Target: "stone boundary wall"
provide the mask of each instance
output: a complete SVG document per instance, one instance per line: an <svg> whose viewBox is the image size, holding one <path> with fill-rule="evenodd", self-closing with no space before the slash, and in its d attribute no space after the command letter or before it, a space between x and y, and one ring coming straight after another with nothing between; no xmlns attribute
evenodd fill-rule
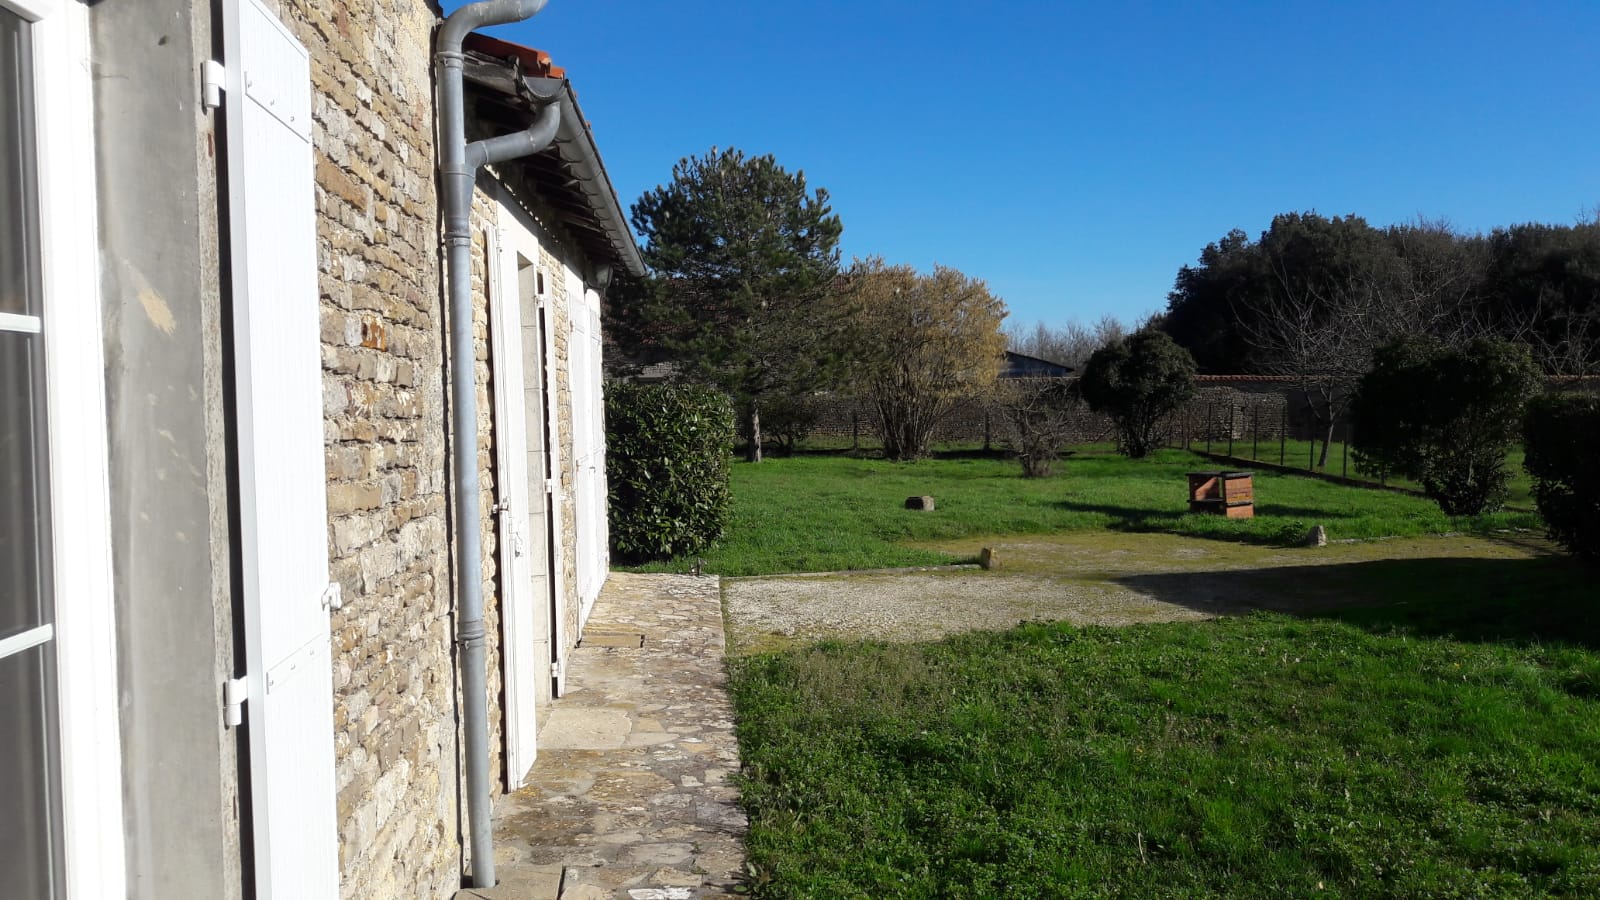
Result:
<svg viewBox="0 0 1600 900"><path fill-rule="evenodd" d="M1292 408L1291 398L1297 396L1292 384L1256 378L1227 378L1209 375L1197 383L1197 398L1168 420L1168 441L1180 442L1183 432L1203 441L1208 433L1215 439L1226 439L1231 430L1237 438L1245 435L1257 416L1264 434L1279 435L1287 408ZM1004 440L1003 416L990 401L969 400L959 403L935 431L934 443L962 443L1001 446ZM818 397L819 418L812 437L852 440L874 445L878 442L875 415L869 405L839 394L825 394ZM1071 443L1096 443L1114 440L1115 432L1110 418L1093 412L1079 402L1075 412ZM1292 415L1288 419L1291 430L1305 428L1304 421ZM1077 383L1078 376L1069 376L1060 380L1070 385Z"/></svg>
<svg viewBox="0 0 1600 900"><path fill-rule="evenodd" d="M1175 445L1245 439L1276 440L1283 436L1302 441L1317 431L1306 397L1293 378L1276 376L1198 376L1195 399L1165 421L1163 443ZM842 394L818 394L819 419L810 436L834 441L847 440L872 446L879 442L874 413L869 405ZM1000 413L987 400L963 400L935 430L934 443L1004 446L1004 429ZM1096 443L1114 440L1115 434L1111 420L1078 404L1070 444ZM1600 394L1600 376L1549 378L1549 389ZM1075 375L1060 380L1072 385L1079 379Z"/></svg>

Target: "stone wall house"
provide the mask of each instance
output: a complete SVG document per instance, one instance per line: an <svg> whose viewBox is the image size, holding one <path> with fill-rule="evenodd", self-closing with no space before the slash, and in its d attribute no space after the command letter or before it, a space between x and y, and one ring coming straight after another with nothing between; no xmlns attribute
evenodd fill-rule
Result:
<svg viewBox="0 0 1600 900"><path fill-rule="evenodd" d="M643 267L571 86L541 52L472 35L467 47L469 138L525 129L536 110L524 79L537 78L562 109L555 143L533 156L480 171L473 212L474 360L450 360L439 195L434 46L441 10L420 0L141 0L0 0L0 122L0 176L0 783L14 813L0 818L0 897L450 897L461 885L469 856L456 575L466 565L483 574L492 780L496 792L518 786L534 756L533 731L607 571L598 343L599 298L613 273ZM449 391L454 362L475 378L478 422L482 558L463 561L455 551Z"/></svg>

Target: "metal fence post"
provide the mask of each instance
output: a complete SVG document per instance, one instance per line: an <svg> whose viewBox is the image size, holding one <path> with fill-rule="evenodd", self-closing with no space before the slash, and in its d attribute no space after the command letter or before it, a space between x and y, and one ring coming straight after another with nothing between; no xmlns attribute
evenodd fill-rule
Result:
<svg viewBox="0 0 1600 900"><path fill-rule="evenodd" d="M1341 476L1348 479L1348 466L1351 437L1351 424L1347 421L1345 424L1341 470Z"/></svg>
<svg viewBox="0 0 1600 900"><path fill-rule="evenodd" d="M1206 453L1209 455L1212 449L1211 445L1212 443L1212 429L1211 427L1214 416L1214 403L1208 403L1205 425L1206 443Z"/></svg>
<svg viewBox="0 0 1600 900"><path fill-rule="evenodd" d="M1228 456L1233 458L1234 452L1234 444L1236 428L1236 415L1237 408L1234 404L1230 403L1230 414L1228 444Z"/></svg>
<svg viewBox="0 0 1600 900"><path fill-rule="evenodd" d="M1259 459L1259 413L1260 409L1259 405L1252 406L1252 460Z"/></svg>
<svg viewBox="0 0 1600 900"><path fill-rule="evenodd" d="M1316 434L1318 423L1314 407L1308 397L1308 420L1310 427L1308 433L1309 443L1308 458L1308 471L1315 471Z"/></svg>
<svg viewBox="0 0 1600 900"><path fill-rule="evenodd" d="M1279 466L1285 466L1286 456L1287 414L1287 397L1285 397L1283 406L1280 415L1280 457Z"/></svg>

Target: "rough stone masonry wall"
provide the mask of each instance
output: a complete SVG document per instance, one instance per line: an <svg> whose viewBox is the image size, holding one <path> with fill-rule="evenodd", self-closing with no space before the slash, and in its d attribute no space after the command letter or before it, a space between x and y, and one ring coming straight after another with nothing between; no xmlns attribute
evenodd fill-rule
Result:
<svg viewBox="0 0 1600 900"><path fill-rule="evenodd" d="M459 885L460 854L456 784L457 750L446 513L445 407L432 117L431 41L437 6L412 0L378 0L352 5L325 0L281 0L279 14L311 53L330 539L333 577L344 587L344 606L332 614L341 889L344 897L449 897Z"/></svg>

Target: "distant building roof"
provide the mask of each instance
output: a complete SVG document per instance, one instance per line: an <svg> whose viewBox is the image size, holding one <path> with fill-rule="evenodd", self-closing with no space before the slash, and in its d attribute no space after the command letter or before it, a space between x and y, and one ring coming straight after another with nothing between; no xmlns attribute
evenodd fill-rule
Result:
<svg viewBox="0 0 1600 900"><path fill-rule="evenodd" d="M1071 367L1011 351L1006 351L1005 360L1000 374L1000 378L1037 378L1066 376L1074 371Z"/></svg>

